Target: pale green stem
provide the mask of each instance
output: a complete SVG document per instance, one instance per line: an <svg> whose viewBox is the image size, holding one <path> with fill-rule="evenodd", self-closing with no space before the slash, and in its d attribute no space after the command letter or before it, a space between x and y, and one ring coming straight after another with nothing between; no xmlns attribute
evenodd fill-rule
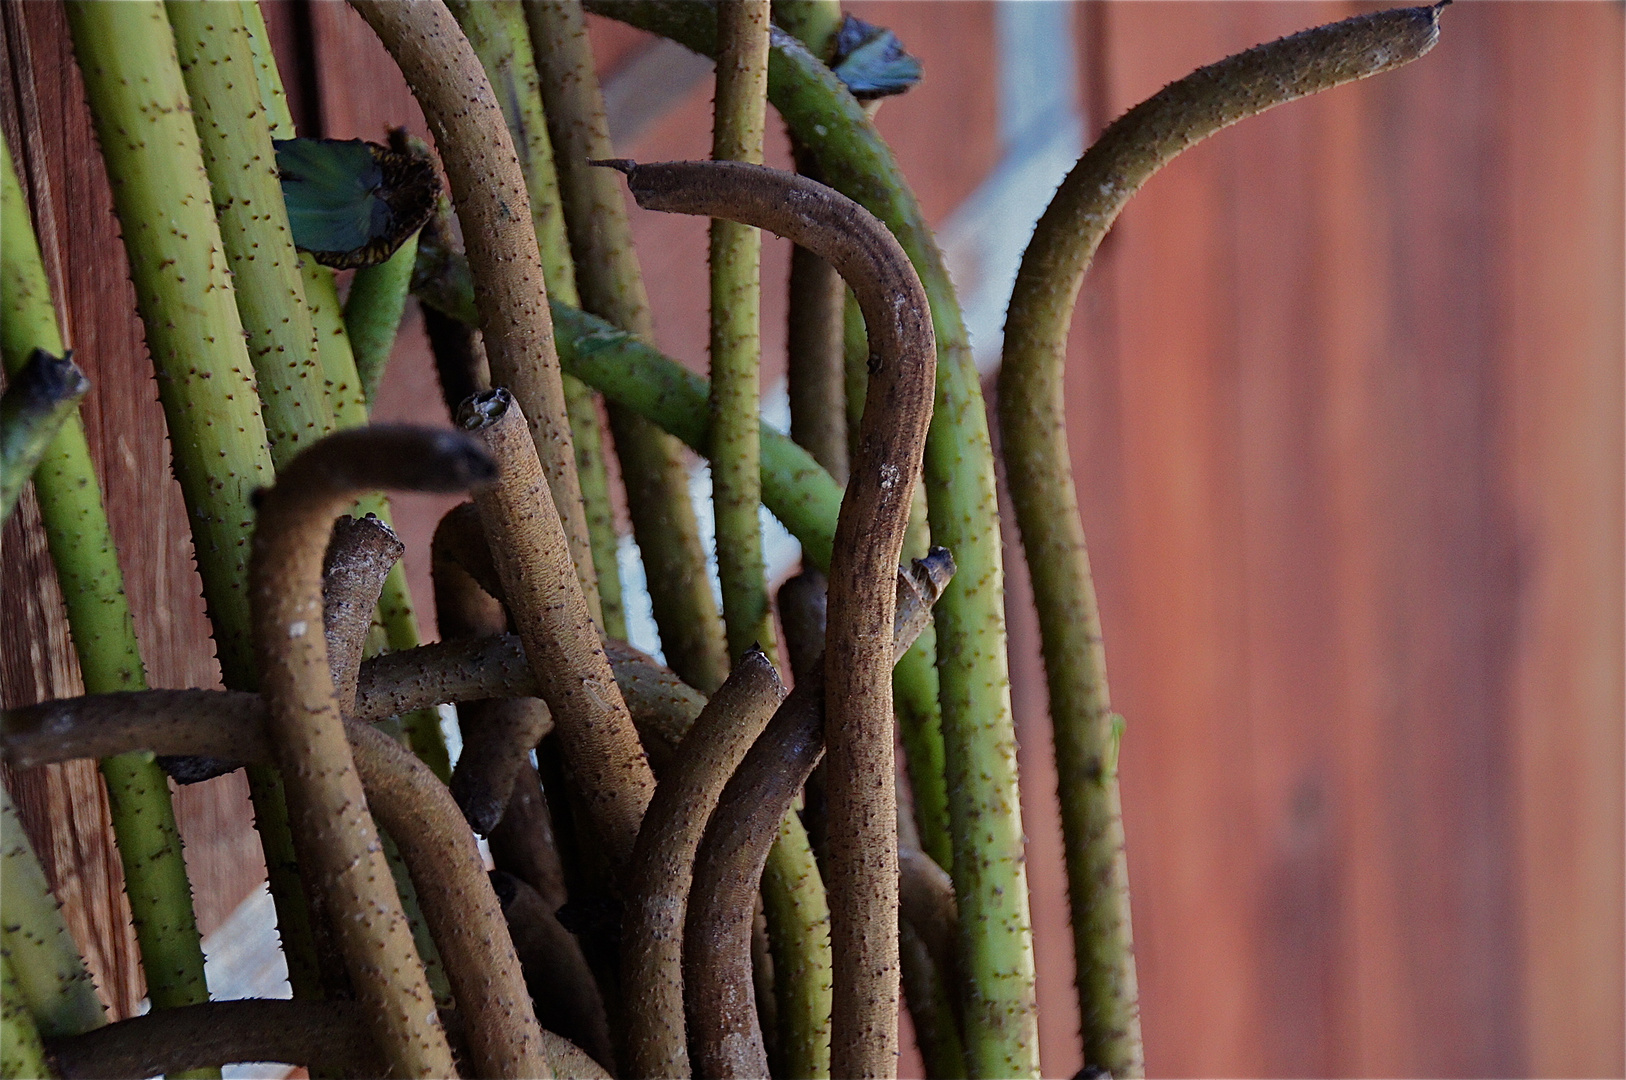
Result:
<svg viewBox="0 0 1626 1080"><path fill-rule="evenodd" d="M1038 609L1049 691L1065 841L1085 1062L1122 1077L1144 1074L1124 838L1116 770L1119 719L1111 712L1099 615L1070 463L1062 379L1075 300L1096 248L1127 201L1155 172L1187 148L1228 125L1287 101L1399 66L1427 53L1437 38L1439 7L1382 12L1311 30L1232 56L1168 86L1115 121L1075 166L1041 219L1022 263L1010 306L998 394L1004 456Z"/></svg>
<svg viewBox="0 0 1626 1080"><path fill-rule="evenodd" d="M30 1080L54 1076L46 1062L44 1048L34 1019L23 999L20 987L13 973L9 952L0 953L0 1078L7 1080Z"/></svg>

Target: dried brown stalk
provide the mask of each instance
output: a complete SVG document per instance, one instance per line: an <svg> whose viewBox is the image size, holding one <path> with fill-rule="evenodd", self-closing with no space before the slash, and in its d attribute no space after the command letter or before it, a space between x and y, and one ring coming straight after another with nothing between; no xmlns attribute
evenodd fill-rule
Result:
<svg viewBox="0 0 1626 1080"><path fill-rule="evenodd" d="M825 748L827 682L816 677L797 684L727 783L697 855L683 943L685 999L696 1073L708 1077L766 1076L767 1063L753 998L750 941L755 899L766 859L783 817ZM894 655L902 655L930 618L931 608L953 574L953 563L945 549L937 549L897 575Z"/></svg>
<svg viewBox="0 0 1626 1080"><path fill-rule="evenodd" d="M755 648L745 653L684 738L646 813L635 850L622 927L621 975L625 1003L624 1068L631 1076L684 1077L690 1073L683 1019L684 1000L681 965L683 927L695 852L724 785L787 693L767 655Z"/></svg>
<svg viewBox="0 0 1626 1080"><path fill-rule="evenodd" d="M470 398L460 410L459 423L476 437L498 463L498 482L475 497L486 535L501 540L489 546L509 609L537 681L539 695L550 708L565 753L577 777L592 821L617 876L628 866L641 819L655 788L654 779L570 563L570 551L547 485L543 481L524 414L509 392L500 388Z"/></svg>
<svg viewBox="0 0 1626 1080"><path fill-rule="evenodd" d="M899 990L896 928L897 878L891 676L894 579L921 464L935 381L935 341L926 294L907 256L887 228L858 204L822 184L782 171L731 162L644 164L617 162L641 208L728 218L771 230L825 257L851 286L863 311L870 340L870 376L858 446L838 521L831 568L825 674L830 716L828 878L835 964L831 1070L841 1076L888 1076L896 1069Z"/></svg>
<svg viewBox="0 0 1626 1080"><path fill-rule="evenodd" d="M544 280L544 274L532 222L529 195L510 134L483 66L442 0L406 4L377 0L354 0L353 4L392 54L423 110L444 164L462 228L493 385L508 387L523 404L568 543L569 554L590 611L599 616L596 580Z"/></svg>
<svg viewBox="0 0 1626 1080"><path fill-rule="evenodd" d="M491 479L493 464L474 442L455 434L402 427L375 427L331 435L295 458L261 499L250 559L250 597L254 612L254 645L267 707L267 727L282 770L301 871L309 890L329 910L351 980L394 1071L403 1075L450 1076L452 1059L353 764L337 705L322 625L321 568L333 520L359 495L378 487L454 492Z"/></svg>
<svg viewBox="0 0 1626 1080"><path fill-rule="evenodd" d="M406 549L390 527L370 513L363 518L342 516L336 520L324 559L323 570L324 624L328 639L329 663L341 712L353 713L356 691L356 681L368 633L386 575Z"/></svg>

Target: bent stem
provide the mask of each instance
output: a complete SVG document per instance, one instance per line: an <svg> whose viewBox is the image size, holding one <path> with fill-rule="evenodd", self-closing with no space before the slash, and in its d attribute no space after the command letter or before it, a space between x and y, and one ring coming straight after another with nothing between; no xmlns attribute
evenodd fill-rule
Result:
<svg viewBox="0 0 1626 1080"><path fill-rule="evenodd" d="M623 916L621 966L625 1011L623 1068L630 1075L648 1077L684 1077L691 1074L683 1016L682 933L695 857L707 821L729 777L787 693L765 652L753 649L744 654L724 685L714 694L681 743L652 800L641 827L626 888L627 902Z"/></svg>
<svg viewBox="0 0 1626 1080"><path fill-rule="evenodd" d="M549 297L574 306L580 306L559 185L525 13L518 0L458 0L448 5L468 37L495 90L518 155L530 198L532 218ZM575 447L575 458L598 581L602 628L608 636L624 640L626 632L617 554L618 540L606 466L602 426L593 393L568 373L563 378L565 400Z"/></svg>
<svg viewBox="0 0 1626 1080"><path fill-rule="evenodd" d="M433 1011L433 1000L371 819L340 720L321 625L321 564L333 520L361 492L378 486L455 492L492 478L491 460L463 437L409 428L375 428L331 435L289 464L278 484L262 497L252 551L250 590L255 606L255 642L267 703L268 726L281 765L304 878L332 915L333 927L353 983L392 1068L404 1075L452 1076L451 1054Z"/></svg>
<svg viewBox="0 0 1626 1080"><path fill-rule="evenodd" d="M361 13L395 59L424 112L441 153L464 234L484 342L494 385L508 387L527 416L582 591L596 622L600 617L595 573L548 306L540 255L531 225L530 201L513 143L485 71L442 0L403 5L372 0L353 0L352 6Z"/></svg>
<svg viewBox="0 0 1626 1080"><path fill-rule="evenodd" d="M1067 444L1063 376L1073 308L1086 270L1103 236L1139 186L1180 152L1226 126L1282 103L1405 64L1429 51L1438 37L1438 6L1381 12L1314 29L1232 56L1173 83L1114 122L1072 170L1039 222L1021 265L1010 305L998 398L1006 466L1039 614L1057 762L1086 1063L1126 1077L1144 1072L1122 821L1115 764L1116 747L1100 622Z"/></svg>
<svg viewBox="0 0 1626 1080"><path fill-rule="evenodd" d="M844 196L804 177L758 166L721 162L642 166L618 161L640 206L650 209L728 217L767 228L817 252L843 274L864 309L871 346L871 375L859 446L837 523L830 577L824 681L830 711L828 872L834 965L831 1071L841 1076L884 1076L896 1070L898 983L896 913L897 887L890 628L893 614L895 576L931 411L935 348L925 294L903 250L881 223Z"/></svg>

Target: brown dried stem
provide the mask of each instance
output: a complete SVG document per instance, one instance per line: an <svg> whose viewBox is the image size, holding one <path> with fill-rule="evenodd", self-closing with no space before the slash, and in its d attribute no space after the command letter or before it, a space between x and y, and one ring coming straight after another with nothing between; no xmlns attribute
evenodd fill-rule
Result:
<svg viewBox="0 0 1626 1080"><path fill-rule="evenodd" d="M827 682L817 677L798 683L747 754L725 788L696 857L684 942L684 987L696 1073L708 1077L750 1077L766 1075L767 1064L752 993L750 950L751 924L758 883L781 820L825 748ZM945 549L937 549L897 575L894 655L902 655L930 618L931 608L953 574L953 563Z"/></svg>
<svg viewBox="0 0 1626 1080"><path fill-rule="evenodd" d="M767 655L755 648L744 654L683 740L667 774L661 780L638 835L623 918L621 968L625 1005L624 1070L633 1076L685 1078L690 1072L683 1018L684 1000L681 966L683 927L696 850L712 811L728 779L787 693Z"/></svg>
<svg viewBox="0 0 1626 1080"><path fill-rule="evenodd" d="M551 709L565 754L580 782L588 811L617 876L628 866L642 816L654 791L654 778L606 658L575 574L570 572L570 552L547 486L543 482L522 410L507 391L499 388L469 399L460 410L459 423L477 437L498 464L498 483L475 497L486 535L497 540L489 546L511 616L522 640L542 698Z"/></svg>
<svg viewBox="0 0 1626 1080"><path fill-rule="evenodd" d="M402 427L356 429L330 436L295 458L261 499L250 559L250 596L254 609L254 644L267 706L267 725L284 778L301 872L311 893L332 913L335 931L352 980L393 1070L403 1075L450 1076L453 1063L352 760L337 706L322 626L321 567L333 520L356 496L378 487L435 491L464 490L493 476L491 460L470 440L450 433Z"/></svg>
<svg viewBox="0 0 1626 1080"><path fill-rule="evenodd" d="M373 514L360 518L342 516L335 522L323 563L323 618L328 640L330 668L341 713L353 713L356 691L356 681L368 633L386 575L406 549L390 527Z"/></svg>
<svg viewBox="0 0 1626 1080"><path fill-rule="evenodd" d="M896 834L891 676L894 581L930 419L935 378L935 341L926 294L907 256L887 228L858 204L822 184L777 170L731 162L640 164L618 162L640 207L726 218L772 230L815 252L832 264L852 288L863 310L870 341L870 376L858 447L838 520L830 580L825 677L830 713L828 880L835 961L831 1070L841 1076L889 1076L896 1070L898 995Z"/></svg>
<svg viewBox="0 0 1626 1080"><path fill-rule="evenodd" d="M528 191L511 136L483 66L442 0L406 4L375 0L354 0L353 4L392 54L424 112L447 173L463 233L493 385L508 387L522 404L568 541L568 550L590 611L598 618L596 579L544 281L544 275L532 221Z"/></svg>

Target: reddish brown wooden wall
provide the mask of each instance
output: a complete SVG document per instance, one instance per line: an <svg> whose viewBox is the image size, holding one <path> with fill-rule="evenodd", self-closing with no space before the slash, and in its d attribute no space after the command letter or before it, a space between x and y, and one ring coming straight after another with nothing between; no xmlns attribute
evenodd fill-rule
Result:
<svg viewBox="0 0 1626 1080"><path fill-rule="evenodd" d="M1105 247L1078 307L1068 384L1074 452L1102 600L1116 705L1129 719L1122 764L1150 1068L1169 1075L1620 1075L1622 1062L1622 14L1615 4L1458 5L1446 12L1442 45L1417 66L1248 122L1189 153L1136 198ZM212 685L215 677L174 484L107 197L56 5L5 3L4 123L39 208L46 193L71 336L95 384L86 413L155 685ZM926 59L927 82L879 117L934 221L945 217L998 160L990 5L860 4ZM1346 4L1089 4L1077 18L1088 114L1097 125L1191 68L1275 35L1351 12ZM1013 536L1009 601L1039 954L1045 1074L1069 1075L1079 1064L1040 667ZM270 22L301 92L300 115L334 135L376 137L387 123L423 124L369 33L342 5L275 3ZM7 704L72 690L74 674L37 540L20 520L4 533L3 694ZM206 929L227 912L259 873L237 779L182 793L183 821ZM664 346L695 366L704 364L703 224L643 214L636 220ZM50 837L59 879L96 926L113 926L117 881L92 817ZM438 422L420 339L406 333L385 385L380 415ZM703 155L708 143L709 81L636 141L639 156ZM92 771L19 781L39 821L95 787ZM103 934L102 968L131 1002L137 989L119 936ZM437 504L400 507L402 531L420 553ZM639 37L597 27L607 65L632 55ZM775 365L783 302L770 299L766 340ZM784 252L772 249L768 281L783 277Z"/></svg>

